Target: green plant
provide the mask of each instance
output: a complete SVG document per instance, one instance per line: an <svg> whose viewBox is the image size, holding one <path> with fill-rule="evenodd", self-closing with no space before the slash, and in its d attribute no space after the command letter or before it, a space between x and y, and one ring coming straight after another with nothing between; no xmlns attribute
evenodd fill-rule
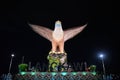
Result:
<svg viewBox="0 0 120 80"><path fill-rule="evenodd" d="M91 64L90 69L91 72L95 72L96 68L96 65L92 65Z"/></svg>
<svg viewBox="0 0 120 80"><path fill-rule="evenodd" d="M20 72L23 71L27 71L28 65L29 64L19 64L18 67Z"/></svg>

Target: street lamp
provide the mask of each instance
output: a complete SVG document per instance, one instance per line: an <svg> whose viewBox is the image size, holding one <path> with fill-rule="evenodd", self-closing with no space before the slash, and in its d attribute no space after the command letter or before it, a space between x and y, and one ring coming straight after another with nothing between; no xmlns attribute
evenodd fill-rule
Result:
<svg viewBox="0 0 120 80"><path fill-rule="evenodd" d="M105 70L104 59L103 60L104 56L105 55L101 54L98 56L100 57L102 61L103 71L104 77L106 73L105 74Z"/></svg>
<svg viewBox="0 0 120 80"><path fill-rule="evenodd" d="M15 55L13 54L11 54L11 58L9 68L9 73L10 73L12 62L12 60Z"/></svg>

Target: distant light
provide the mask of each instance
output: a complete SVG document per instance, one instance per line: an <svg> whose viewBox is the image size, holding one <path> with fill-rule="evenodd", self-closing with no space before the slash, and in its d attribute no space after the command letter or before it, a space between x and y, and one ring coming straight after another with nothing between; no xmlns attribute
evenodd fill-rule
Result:
<svg viewBox="0 0 120 80"><path fill-rule="evenodd" d="M26 74L26 72L22 72L19 74L24 75Z"/></svg>
<svg viewBox="0 0 120 80"><path fill-rule="evenodd" d="M96 72L92 72L93 75L96 75Z"/></svg>
<svg viewBox="0 0 120 80"><path fill-rule="evenodd" d="M88 74L86 72L82 72L83 76L84 75Z"/></svg>
<svg viewBox="0 0 120 80"><path fill-rule="evenodd" d="M63 72L61 73L63 76L67 75L67 72Z"/></svg>
<svg viewBox="0 0 120 80"><path fill-rule="evenodd" d="M41 72L42 75L45 75L47 73L45 72Z"/></svg>
<svg viewBox="0 0 120 80"><path fill-rule="evenodd" d="M100 58L103 58L104 57L103 54L100 54Z"/></svg>
<svg viewBox="0 0 120 80"><path fill-rule="evenodd" d="M76 72L72 72L72 75L76 75L77 73Z"/></svg>
<svg viewBox="0 0 120 80"><path fill-rule="evenodd" d="M54 77L57 73L56 72L52 72L52 74Z"/></svg>
<svg viewBox="0 0 120 80"><path fill-rule="evenodd" d="M13 57L16 55L12 54L10 55Z"/></svg>
<svg viewBox="0 0 120 80"><path fill-rule="evenodd" d="M31 75L35 75L35 72L31 72Z"/></svg>

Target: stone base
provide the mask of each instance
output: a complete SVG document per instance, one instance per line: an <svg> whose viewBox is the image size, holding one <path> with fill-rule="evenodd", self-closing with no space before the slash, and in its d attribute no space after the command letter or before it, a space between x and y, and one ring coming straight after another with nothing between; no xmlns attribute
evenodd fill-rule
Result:
<svg viewBox="0 0 120 80"><path fill-rule="evenodd" d="M95 72L22 72L20 73L15 75L15 78L12 80L103 80L102 77L102 75L98 74Z"/></svg>
<svg viewBox="0 0 120 80"><path fill-rule="evenodd" d="M55 52L51 52L50 50L48 57L47 55L47 59L49 60L49 67L48 71L51 72L57 72L66 71L67 63L67 53L63 52L65 53Z"/></svg>

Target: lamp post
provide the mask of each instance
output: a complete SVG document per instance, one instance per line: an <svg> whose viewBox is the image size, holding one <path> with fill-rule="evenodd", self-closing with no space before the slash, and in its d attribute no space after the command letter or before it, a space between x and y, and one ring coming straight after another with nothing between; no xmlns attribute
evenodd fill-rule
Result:
<svg viewBox="0 0 120 80"><path fill-rule="evenodd" d="M103 60L104 56L103 54L100 54L99 58L100 57L102 61L103 71L103 75L104 73L103 77L105 80L105 74L106 74L105 70L104 59Z"/></svg>
<svg viewBox="0 0 120 80"><path fill-rule="evenodd" d="M12 60L15 55L13 54L11 54L11 58L9 68L9 73L10 73L12 62Z"/></svg>

